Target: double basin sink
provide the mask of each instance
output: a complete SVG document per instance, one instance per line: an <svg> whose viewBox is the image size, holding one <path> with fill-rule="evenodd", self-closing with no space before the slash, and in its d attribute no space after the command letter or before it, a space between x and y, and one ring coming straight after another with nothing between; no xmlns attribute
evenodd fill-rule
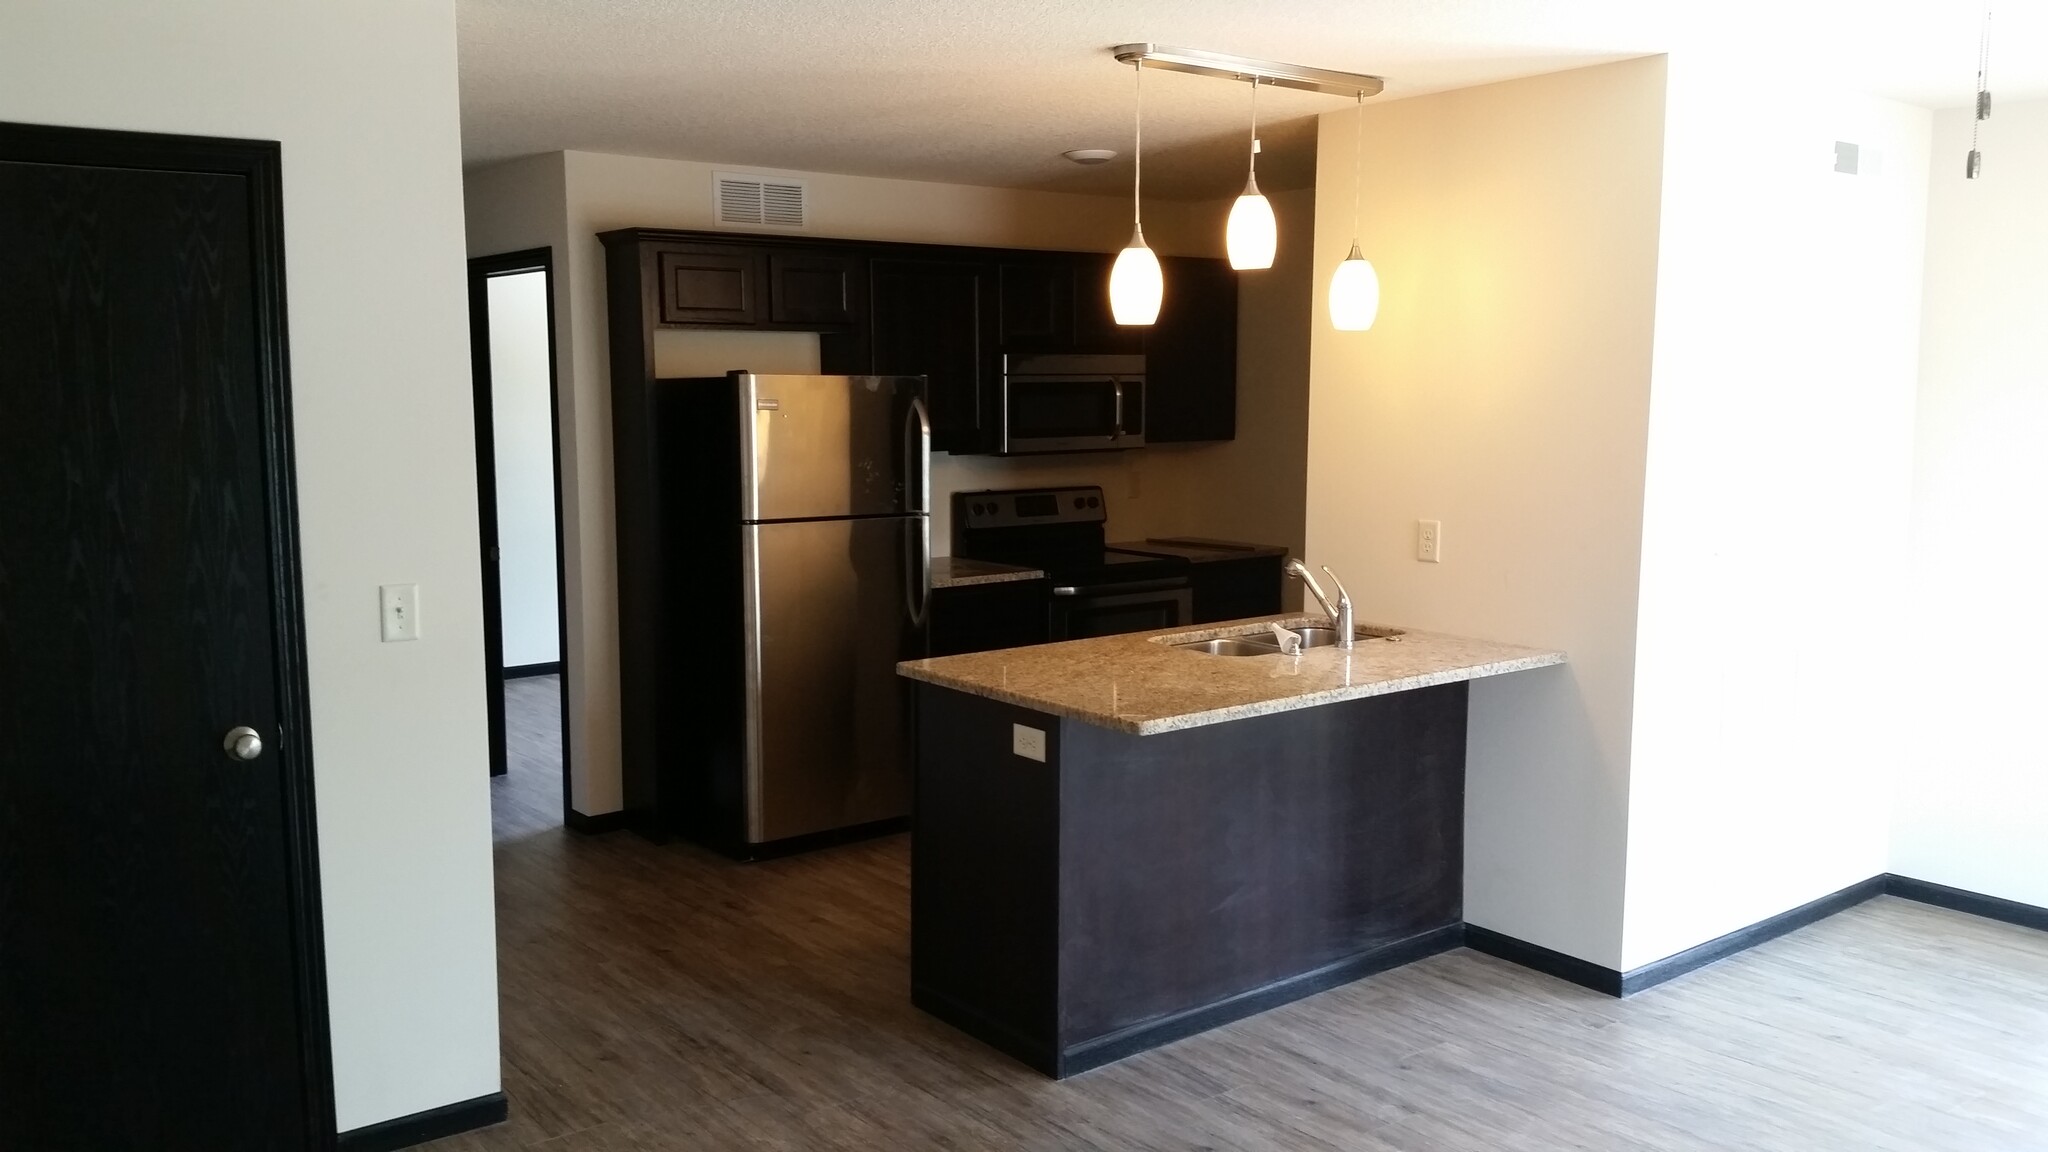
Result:
<svg viewBox="0 0 2048 1152"><path fill-rule="evenodd" d="M1169 646L1183 650L1218 656L1246 656L1279 655L1282 650L1276 637L1267 632L1186 642L1169 642ZM1335 628L1310 626L1288 629L1301 637L1302 650L1332 647L1338 645L1339 635ZM1393 639L1403 634L1400 629L1361 626L1354 629L1354 643L1378 639Z"/></svg>

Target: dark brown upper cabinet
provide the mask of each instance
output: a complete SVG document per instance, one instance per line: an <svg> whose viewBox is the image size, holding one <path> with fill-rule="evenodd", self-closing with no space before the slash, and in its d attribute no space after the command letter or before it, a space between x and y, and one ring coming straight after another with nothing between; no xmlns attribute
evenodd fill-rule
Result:
<svg viewBox="0 0 2048 1152"><path fill-rule="evenodd" d="M850 252L776 251L768 253L770 319L777 325L854 325L865 319L865 260Z"/></svg>
<svg viewBox="0 0 2048 1152"><path fill-rule="evenodd" d="M871 263L872 293L870 339L873 373L926 376L933 449L957 453L981 452L994 432L997 415L992 409L999 387L1000 362L996 347L996 271L989 263L977 260L875 258Z"/></svg>
<svg viewBox="0 0 2048 1152"><path fill-rule="evenodd" d="M1064 351L1072 348L1076 338L1075 282L1077 273L1070 260L1042 259L1029 262L1008 261L999 265L1000 301L1000 343L1004 351Z"/></svg>
<svg viewBox="0 0 2048 1152"><path fill-rule="evenodd" d="M1147 442L1156 443L1230 440L1235 436L1237 347L1237 275L1223 259L1168 257L1162 259L1165 289L1159 321L1144 336L1147 378Z"/></svg>
<svg viewBox="0 0 2048 1152"><path fill-rule="evenodd" d="M1164 258L1165 300L1156 326L1127 328L1114 323L1106 295L1113 254L976 248L694 232L629 229L603 234L613 266L610 307L615 338L629 341L614 352L639 348L641 326L812 331L820 333L820 364L824 372L926 375L935 449L960 454L990 452L999 441L1004 357L1019 352L1141 353L1147 354L1147 441L1157 443L1232 439L1235 430L1237 279L1221 259Z"/></svg>
<svg viewBox="0 0 2048 1152"><path fill-rule="evenodd" d="M662 324L726 327L751 327L763 317L760 302L764 267L764 254L756 250L728 247L691 246L664 249L657 254L661 320Z"/></svg>

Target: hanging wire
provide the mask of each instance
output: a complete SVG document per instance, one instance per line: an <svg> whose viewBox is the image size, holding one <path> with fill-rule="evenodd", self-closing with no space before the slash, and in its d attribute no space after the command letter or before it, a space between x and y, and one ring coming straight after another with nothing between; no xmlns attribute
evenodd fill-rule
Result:
<svg viewBox="0 0 2048 1152"><path fill-rule="evenodd" d="M1991 110L1991 97L1988 84L1988 69L1991 11L1987 7L1981 29L1977 76L1977 89L1970 150L1966 162L1966 179L1976 179L1981 171L1982 154L1979 145L1981 122L1989 118Z"/></svg>
<svg viewBox="0 0 2048 1152"><path fill-rule="evenodd" d="M1257 97L1260 78L1255 75L1251 78L1252 98L1252 120L1250 150L1251 156L1249 174L1251 182L1255 182L1256 168L1256 159L1260 149L1258 130Z"/></svg>
<svg viewBox="0 0 2048 1152"><path fill-rule="evenodd" d="M1133 64L1136 77L1134 148L1134 176L1133 185L1134 207L1134 229L1141 232L1141 198L1140 193L1142 177L1142 91L1143 63L1140 59Z"/></svg>
<svg viewBox="0 0 2048 1152"><path fill-rule="evenodd" d="M1354 158L1354 249L1356 249L1359 230L1360 196L1362 186L1363 112L1364 91L1360 90L1357 95Z"/></svg>

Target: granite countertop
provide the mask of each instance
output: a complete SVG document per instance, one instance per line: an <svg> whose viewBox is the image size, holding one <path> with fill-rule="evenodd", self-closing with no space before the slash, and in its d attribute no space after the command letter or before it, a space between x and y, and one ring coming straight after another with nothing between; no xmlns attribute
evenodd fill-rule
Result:
<svg viewBox="0 0 2048 1152"><path fill-rule="evenodd" d="M901 676L1132 734L1149 735L1564 663L1562 652L1411 630L1389 637L1359 640L1349 653L1335 648L1311 649L1301 655L1219 656L1174 648L1154 638L1188 641L1243 635L1270 635L1267 619L1288 626L1328 623L1322 616L1296 615L1096 638L903 662L897 666Z"/></svg>
<svg viewBox="0 0 2048 1152"><path fill-rule="evenodd" d="M938 589L1019 581L1043 578L1046 574L1041 570L959 557L933 557L930 569L930 588Z"/></svg>

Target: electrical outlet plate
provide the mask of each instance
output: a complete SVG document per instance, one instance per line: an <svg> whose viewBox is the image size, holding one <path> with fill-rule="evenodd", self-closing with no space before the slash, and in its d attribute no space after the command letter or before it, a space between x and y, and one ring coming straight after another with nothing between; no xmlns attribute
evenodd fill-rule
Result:
<svg viewBox="0 0 2048 1152"><path fill-rule="evenodd" d="M1416 557L1419 562L1436 563L1441 561L1442 538L1442 526L1439 520L1419 520L1417 524L1416 543Z"/></svg>
<svg viewBox="0 0 2048 1152"><path fill-rule="evenodd" d="M1021 724L1013 724L1013 752L1016 756L1042 763L1046 762L1046 734L1043 730Z"/></svg>

